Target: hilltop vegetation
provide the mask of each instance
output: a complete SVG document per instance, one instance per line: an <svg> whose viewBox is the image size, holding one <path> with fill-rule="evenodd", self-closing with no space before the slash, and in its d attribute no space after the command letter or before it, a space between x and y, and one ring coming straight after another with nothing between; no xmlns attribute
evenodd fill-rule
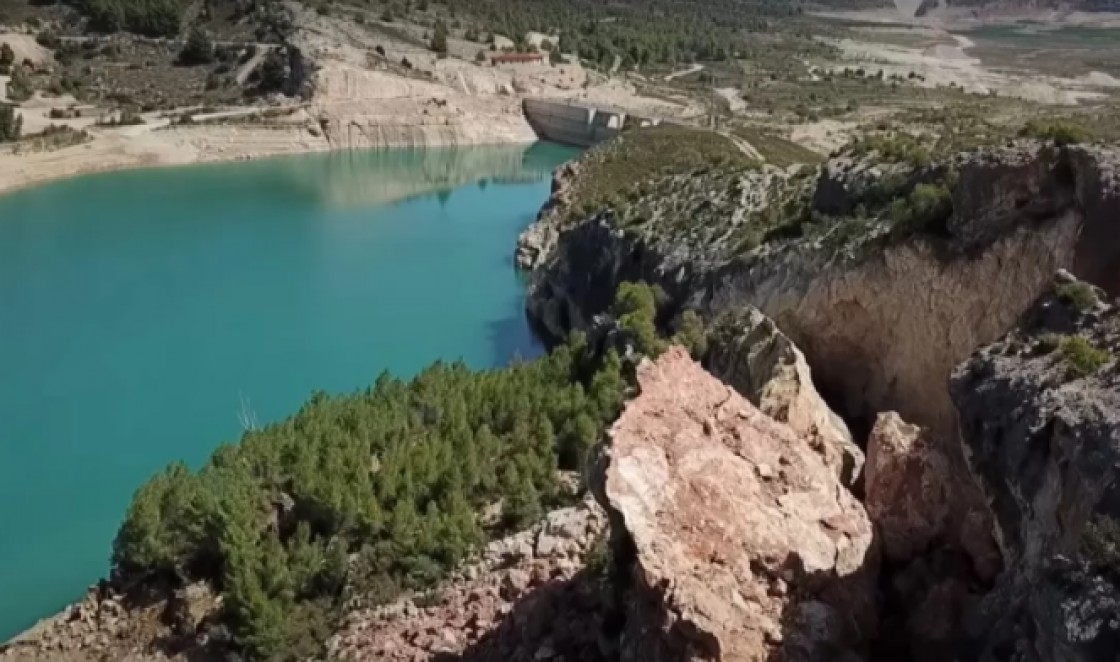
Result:
<svg viewBox="0 0 1120 662"><path fill-rule="evenodd" d="M125 585L158 576L176 583L205 580L223 594L223 621L231 630L233 647L256 660L302 659L318 652L344 599L358 597L374 604L392 599L402 590L428 587L488 536L523 526L563 499L557 480L557 469L579 469L589 448L618 413L625 385L619 361L612 354L599 369L578 337L541 360L493 371L473 372L461 364L435 364L407 383L384 375L367 391L345 396L316 395L288 420L246 434L240 443L219 448L199 472L175 463L139 489L116 538L113 554L114 577ZM486 521L478 514L497 507L496 521Z"/></svg>

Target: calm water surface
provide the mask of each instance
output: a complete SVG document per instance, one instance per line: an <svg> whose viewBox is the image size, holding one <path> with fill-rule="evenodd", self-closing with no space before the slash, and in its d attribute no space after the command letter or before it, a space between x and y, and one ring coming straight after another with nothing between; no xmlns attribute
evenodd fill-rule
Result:
<svg viewBox="0 0 1120 662"><path fill-rule="evenodd" d="M152 473L175 458L197 466L219 443L239 436L239 412L252 411L261 423L291 414L312 390L347 391L367 385L383 370L407 377L437 358L460 359L481 369L540 352L523 319L521 287L510 260L515 238L548 196L550 170L577 152L543 142L528 148L482 148L317 155L243 163L116 173L76 179L0 197L0 642L71 600L106 571L112 538L133 491Z"/></svg>

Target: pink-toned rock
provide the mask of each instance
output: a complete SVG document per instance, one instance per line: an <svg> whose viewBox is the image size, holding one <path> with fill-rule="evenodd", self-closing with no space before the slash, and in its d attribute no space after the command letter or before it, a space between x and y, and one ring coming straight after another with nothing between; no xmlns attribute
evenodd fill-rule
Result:
<svg viewBox="0 0 1120 662"><path fill-rule="evenodd" d="M891 559L907 560L926 550L938 539L945 537L950 515L950 506L948 492L951 482L945 457L928 443L918 426L906 423L894 412L879 414L868 441L867 462L865 468L865 508L879 532L884 554Z"/></svg>
<svg viewBox="0 0 1120 662"><path fill-rule="evenodd" d="M992 524L976 487L969 477L953 470L950 460L923 428L906 423L894 412L886 412L879 415L869 437L865 478L865 507L879 534L884 554L897 561L908 561L937 545L945 545L962 550L968 554L978 575L985 578L993 578L1002 563L992 535Z"/></svg>
<svg viewBox="0 0 1120 662"><path fill-rule="evenodd" d="M629 403L612 430L598 489L611 515L612 539L632 542L631 582L621 656L623 662L799 660L858 644L874 631L873 584L876 565L871 523L863 509L804 438L765 415L733 389L705 372L682 348L673 347L654 362L646 361L637 369L641 394ZM626 559L616 546L615 559Z"/></svg>

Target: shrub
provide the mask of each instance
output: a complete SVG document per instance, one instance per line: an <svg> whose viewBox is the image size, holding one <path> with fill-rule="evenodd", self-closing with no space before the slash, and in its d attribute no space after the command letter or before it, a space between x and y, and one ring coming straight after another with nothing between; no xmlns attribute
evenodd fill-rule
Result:
<svg viewBox="0 0 1120 662"><path fill-rule="evenodd" d="M1113 359L1111 354L1104 350L1097 348L1084 338L1079 336L1070 336L1063 339L1060 346L1062 356L1076 377L1085 377L1094 374Z"/></svg>
<svg viewBox="0 0 1120 662"><path fill-rule="evenodd" d="M481 64L486 62L487 58L485 51L480 49L476 54L475 61Z"/></svg>
<svg viewBox="0 0 1120 662"><path fill-rule="evenodd" d="M387 56L386 55L386 52L383 46L378 44L375 48L375 52L379 55L383 57Z"/></svg>
<svg viewBox="0 0 1120 662"><path fill-rule="evenodd" d="M1040 354L1047 355L1057 350L1062 345L1062 336L1055 333L1045 333L1039 338L1037 347Z"/></svg>
<svg viewBox="0 0 1120 662"><path fill-rule="evenodd" d="M89 26L95 30L106 32L128 31L152 37L173 37L179 33L183 7L181 0L78 0L78 7L91 18Z"/></svg>
<svg viewBox="0 0 1120 662"><path fill-rule="evenodd" d="M10 105L0 105L0 142L12 142L17 140L21 137L23 120L21 115L17 113L15 108Z"/></svg>
<svg viewBox="0 0 1120 662"><path fill-rule="evenodd" d="M44 47L52 50L60 47L61 41L57 34L50 30L46 30L37 34L35 38L37 42Z"/></svg>
<svg viewBox="0 0 1120 662"><path fill-rule="evenodd" d="M5 43L0 44L0 70L9 71L15 62L15 55L13 50L9 44Z"/></svg>
<svg viewBox="0 0 1120 662"><path fill-rule="evenodd" d="M261 65L257 89L261 92L270 92L283 90L288 76L288 61L283 49L272 49L265 57Z"/></svg>
<svg viewBox="0 0 1120 662"><path fill-rule="evenodd" d="M34 86L27 67L17 65L12 68L11 73L11 77L8 83L8 97L13 101L24 101L31 98L34 92Z"/></svg>
<svg viewBox="0 0 1120 662"><path fill-rule="evenodd" d="M699 360L707 353L707 336L702 318L694 310L686 310L681 316L674 341L688 349L693 358Z"/></svg>
<svg viewBox="0 0 1120 662"><path fill-rule="evenodd" d="M436 22L433 34L430 41L430 49L435 52L441 54L447 54L448 50L448 31L446 26L442 20Z"/></svg>
<svg viewBox="0 0 1120 662"><path fill-rule="evenodd" d="M656 357L664 350L665 344L658 334L656 324L659 297L657 292L661 288L655 288L643 282L623 282L618 287L611 310L626 341L633 346L635 350L647 356Z"/></svg>
<svg viewBox="0 0 1120 662"><path fill-rule="evenodd" d="M1059 299L1079 312L1084 312L1094 307L1097 303L1097 296L1092 286L1086 283L1080 282L1064 283L1056 288L1056 292Z"/></svg>
<svg viewBox="0 0 1120 662"><path fill-rule="evenodd" d="M952 213L952 196L947 186L943 184L918 184L906 199L897 199L892 203L889 213L890 219L899 232L908 233L932 230L946 221Z"/></svg>
<svg viewBox="0 0 1120 662"><path fill-rule="evenodd" d="M185 43L178 56L177 63L183 66L191 66L207 64L213 61L215 53L213 44L208 35L201 28L196 26L191 30Z"/></svg>
<svg viewBox="0 0 1120 662"><path fill-rule="evenodd" d="M1091 131L1085 127L1072 121L1063 120L1030 119L1020 132L1022 136L1050 141L1059 146L1089 142L1094 138Z"/></svg>

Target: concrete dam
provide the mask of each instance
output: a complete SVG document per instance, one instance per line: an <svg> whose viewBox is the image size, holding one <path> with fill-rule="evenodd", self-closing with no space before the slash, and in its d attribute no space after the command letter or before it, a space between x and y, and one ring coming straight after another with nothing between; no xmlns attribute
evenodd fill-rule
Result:
<svg viewBox="0 0 1120 662"><path fill-rule="evenodd" d="M540 138L566 144L588 147L613 137L625 129L652 126L662 123L660 118L638 116L622 109L587 105L565 100L526 98L522 103L527 120Z"/></svg>

